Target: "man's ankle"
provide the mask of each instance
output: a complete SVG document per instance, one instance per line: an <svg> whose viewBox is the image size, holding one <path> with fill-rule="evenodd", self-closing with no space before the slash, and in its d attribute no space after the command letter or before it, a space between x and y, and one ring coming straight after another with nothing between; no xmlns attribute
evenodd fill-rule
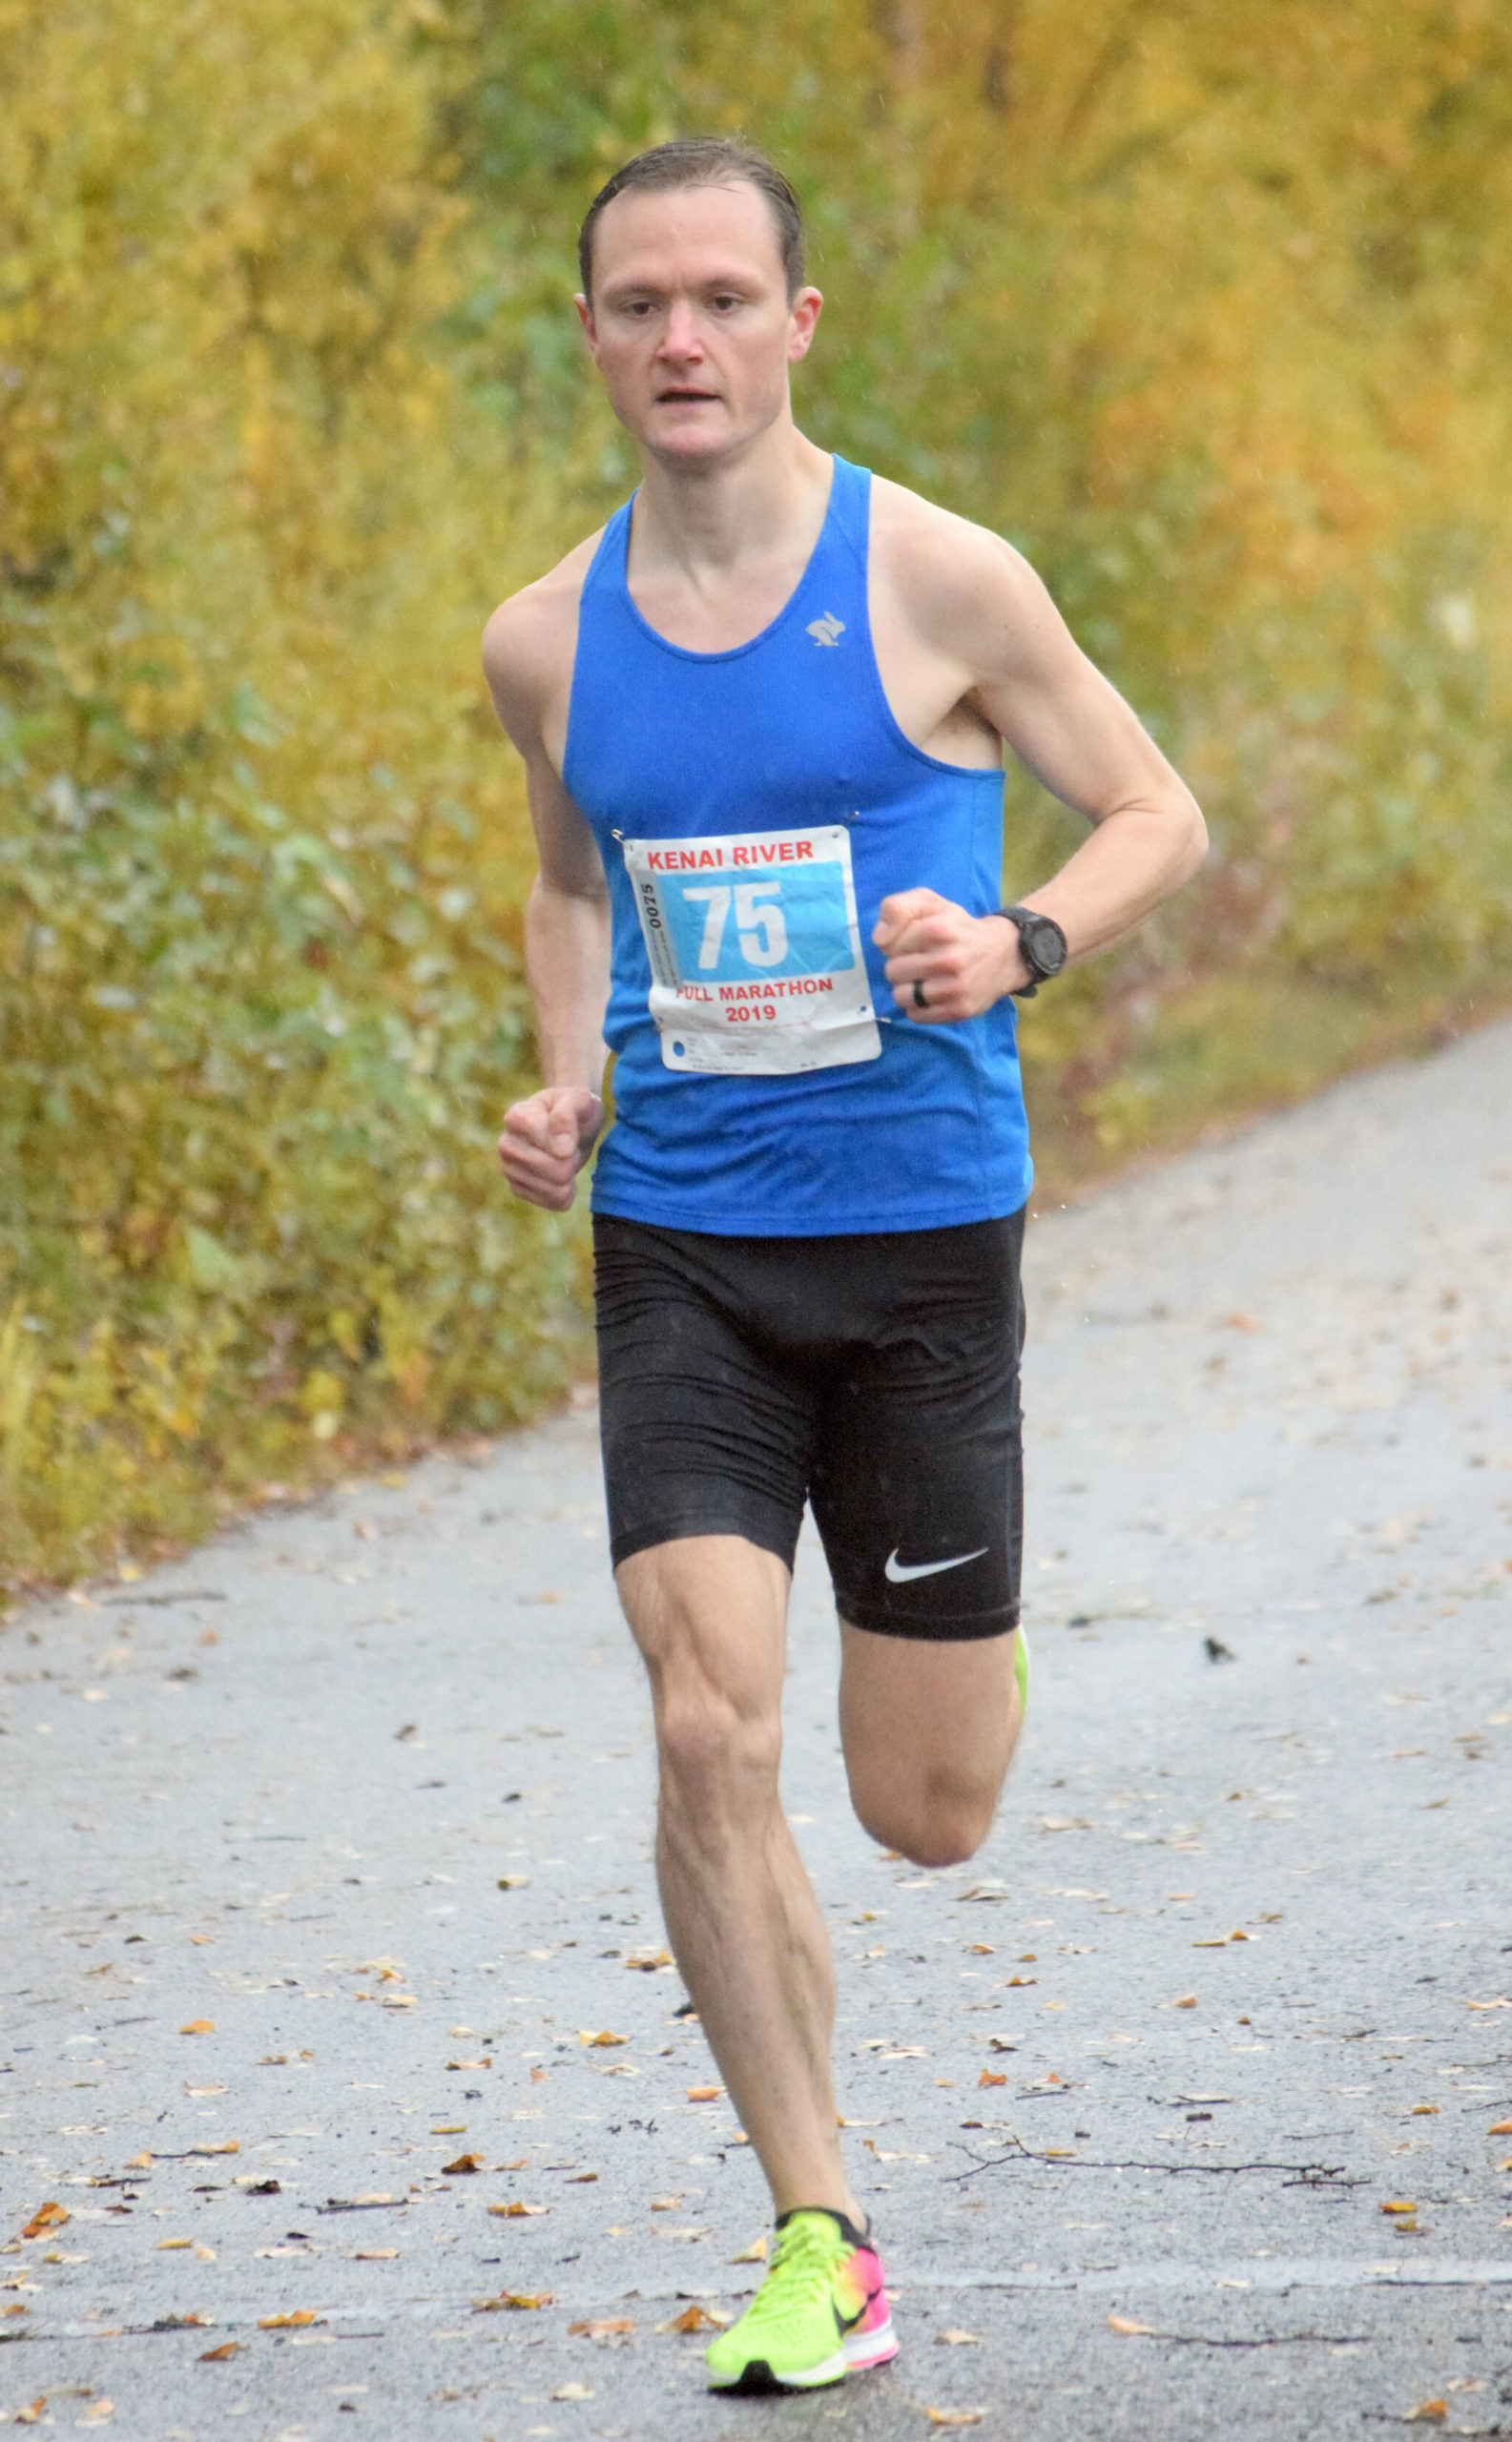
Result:
<svg viewBox="0 0 1512 2442"><path fill-rule="evenodd" d="M801 2211L822 2211L833 2217L847 2233L852 2233L860 2243L868 2243L871 2235L870 2215L853 2200L845 2204L811 2202L777 2209L776 2213L777 2226L780 2229L795 2213Z"/></svg>

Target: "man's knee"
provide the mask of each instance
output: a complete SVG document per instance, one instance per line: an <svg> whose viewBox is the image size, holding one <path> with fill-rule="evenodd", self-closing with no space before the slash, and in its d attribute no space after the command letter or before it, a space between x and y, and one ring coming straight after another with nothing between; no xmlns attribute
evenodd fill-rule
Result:
<svg viewBox="0 0 1512 2442"><path fill-rule="evenodd" d="M896 1849L916 1865L937 1868L964 1863L980 1849L995 1818L1001 1785L968 1784L952 1775L928 1775L901 1786L897 1780L872 1785L853 1773L851 1781L852 1805L864 1830L883 1847Z"/></svg>
<svg viewBox="0 0 1512 2442"><path fill-rule="evenodd" d="M665 1687L656 1710L663 1802L708 1823L767 1805L777 1787L781 1749L780 1718L763 1708L745 1708L705 1682Z"/></svg>

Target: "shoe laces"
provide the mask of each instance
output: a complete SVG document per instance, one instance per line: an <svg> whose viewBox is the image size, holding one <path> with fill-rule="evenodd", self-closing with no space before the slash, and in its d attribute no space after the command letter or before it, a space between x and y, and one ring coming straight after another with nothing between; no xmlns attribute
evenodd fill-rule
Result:
<svg viewBox="0 0 1512 2442"><path fill-rule="evenodd" d="M769 2272L749 2312L756 2314L784 2314L828 2293L839 2258L846 2251L839 2231L832 2230L818 2217L802 2216L792 2221L777 2234Z"/></svg>

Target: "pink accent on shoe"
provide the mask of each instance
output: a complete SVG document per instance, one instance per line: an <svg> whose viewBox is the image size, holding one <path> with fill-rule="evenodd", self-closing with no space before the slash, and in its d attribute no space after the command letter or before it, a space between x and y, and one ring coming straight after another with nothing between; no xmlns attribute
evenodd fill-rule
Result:
<svg viewBox="0 0 1512 2442"><path fill-rule="evenodd" d="M845 2337L843 2348L848 2369L861 2371L892 2360L898 2353L900 2345L891 2319L885 2289L885 2276L880 2257L869 2247L861 2247L852 2257L845 2270L868 2301L858 2326Z"/></svg>

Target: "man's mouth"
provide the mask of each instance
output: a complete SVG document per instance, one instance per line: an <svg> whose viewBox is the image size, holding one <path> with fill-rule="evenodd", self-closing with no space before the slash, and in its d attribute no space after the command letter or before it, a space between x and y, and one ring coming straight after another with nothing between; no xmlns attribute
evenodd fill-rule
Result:
<svg viewBox="0 0 1512 2442"><path fill-rule="evenodd" d="M703 404L715 402L717 394L689 385L672 385L656 393L657 404Z"/></svg>

